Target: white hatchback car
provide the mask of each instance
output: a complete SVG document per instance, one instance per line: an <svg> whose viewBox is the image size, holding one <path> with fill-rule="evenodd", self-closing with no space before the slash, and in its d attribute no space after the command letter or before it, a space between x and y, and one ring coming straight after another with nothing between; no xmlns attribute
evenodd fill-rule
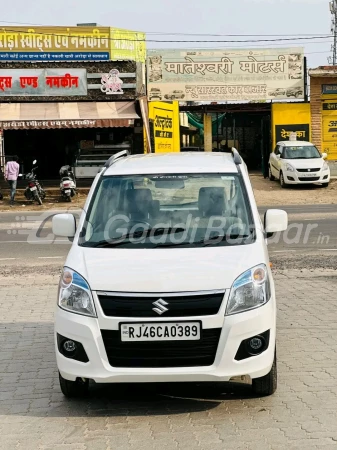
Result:
<svg viewBox="0 0 337 450"><path fill-rule="evenodd" d="M94 181L78 224L70 213L53 216L53 234L71 238L73 242L60 279L55 320L55 346L62 392L68 397L86 394L90 380L100 383L153 382L221 382L245 375L251 376L253 391L258 395L270 395L275 391L277 382L276 351L276 300L266 241L268 236L286 229L288 222L286 211L268 210L262 225L246 167L237 151L231 153L177 153L127 156L126 151L112 157Z"/></svg>
<svg viewBox="0 0 337 450"><path fill-rule="evenodd" d="M323 187L328 187L330 180L330 170L326 161L327 153L321 154L315 146L310 142L298 141L279 141L274 151L270 156L269 163L269 179L272 181L276 179L280 179L280 185L284 188L291 184L319 184Z"/></svg>

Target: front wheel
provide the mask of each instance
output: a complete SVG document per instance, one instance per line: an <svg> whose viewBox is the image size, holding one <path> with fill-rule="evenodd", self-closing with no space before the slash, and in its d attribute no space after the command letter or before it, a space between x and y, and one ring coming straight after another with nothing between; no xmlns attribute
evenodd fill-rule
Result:
<svg viewBox="0 0 337 450"><path fill-rule="evenodd" d="M275 178L272 173L271 167L269 165L269 175L268 173L269 179L270 181L274 181L275 179Z"/></svg>
<svg viewBox="0 0 337 450"><path fill-rule="evenodd" d="M274 394L277 388L277 363L276 348L275 350L274 361L270 372L266 375L262 377L258 378L252 380L252 387L254 394L260 397L269 396Z"/></svg>
<svg viewBox="0 0 337 450"><path fill-rule="evenodd" d="M42 205L42 201L39 195L40 194L36 194L35 199L39 205Z"/></svg>
<svg viewBox="0 0 337 450"><path fill-rule="evenodd" d="M280 184L282 188L287 188L287 184L285 183L283 174L281 171L280 178Z"/></svg>
<svg viewBox="0 0 337 450"><path fill-rule="evenodd" d="M70 195L68 196L67 197L67 202L71 202L72 200Z"/></svg>
<svg viewBox="0 0 337 450"><path fill-rule="evenodd" d="M63 378L59 372L59 381L61 390L64 396L68 398L80 397L84 397L88 394L89 388L89 380L78 379L75 381L70 381Z"/></svg>
<svg viewBox="0 0 337 450"><path fill-rule="evenodd" d="M320 185L324 188L327 188L329 185L329 183L322 183L322 185Z"/></svg>

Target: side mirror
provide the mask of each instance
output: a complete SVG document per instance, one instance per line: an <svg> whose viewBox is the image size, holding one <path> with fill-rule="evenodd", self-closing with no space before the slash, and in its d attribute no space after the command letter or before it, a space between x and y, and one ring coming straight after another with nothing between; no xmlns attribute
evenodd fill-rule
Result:
<svg viewBox="0 0 337 450"><path fill-rule="evenodd" d="M324 160L327 159L328 155L327 153L322 153L322 157Z"/></svg>
<svg viewBox="0 0 337 450"><path fill-rule="evenodd" d="M64 237L72 238L75 236L76 230L76 224L75 217L71 214L58 214L52 217L52 230L54 235Z"/></svg>
<svg viewBox="0 0 337 450"><path fill-rule="evenodd" d="M271 237L275 233L279 232L286 231L288 227L288 215L286 211L275 209L271 209L266 211L264 220L264 224L265 230L267 237Z"/></svg>

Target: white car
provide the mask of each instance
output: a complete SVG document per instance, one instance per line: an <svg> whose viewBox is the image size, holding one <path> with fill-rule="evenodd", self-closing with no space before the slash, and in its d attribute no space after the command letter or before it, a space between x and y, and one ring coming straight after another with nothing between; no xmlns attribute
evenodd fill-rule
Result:
<svg viewBox="0 0 337 450"><path fill-rule="evenodd" d="M266 241L267 237L288 227L287 213L280 210L268 210L262 225L246 167L237 151L231 153L176 153L127 156L125 151L111 158L94 181L78 224L70 213L53 216L53 233L73 240L60 280L55 317L55 344L61 390L67 396L78 396L87 393L89 380L99 383L196 382L224 382L240 376L250 375L254 394L261 396L274 394L277 383L276 352L276 300Z"/></svg>
<svg viewBox="0 0 337 450"><path fill-rule="evenodd" d="M312 143L303 141L280 141L277 144L273 153L271 153L269 161L269 179L272 181L276 179L280 180L280 184L284 188L291 184L319 184L323 187L328 187L330 180L330 170L326 161L327 155L326 153L321 154L318 150Z"/></svg>

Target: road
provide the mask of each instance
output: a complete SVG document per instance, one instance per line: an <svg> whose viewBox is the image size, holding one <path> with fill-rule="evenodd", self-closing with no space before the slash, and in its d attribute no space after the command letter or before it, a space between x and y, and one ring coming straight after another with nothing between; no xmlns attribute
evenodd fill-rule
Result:
<svg viewBox="0 0 337 450"><path fill-rule="evenodd" d="M27 214L11 213L0 213L0 262L8 264L30 264L33 260L35 264L44 264L49 263L62 264L70 247L70 242L66 239L53 237L51 227L51 216L59 211L50 211L46 213L31 212ZM286 233L274 236L269 242L269 251L272 259L276 257L280 260L285 257L290 258L295 254L297 258L301 255L315 254L325 258L337 255L337 205L302 205L300 206L288 206L280 207L289 213L289 228ZM268 207L264 207L259 209L262 216ZM77 215L80 211L74 211Z"/></svg>
<svg viewBox="0 0 337 450"><path fill-rule="evenodd" d="M253 398L249 384L237 383L221 384L125 385L91 385L90 396L85 399L67 401L60 392L55 356L53 318L57 295L58 273L70 245L67 241L54 245L49 222L47 220L39 240L48 239L44 244L32 244L42 219L36 214L0 214L0 391L0 450L217 450L330 450L337 448L337 399L336 376L337 331L336 320L337 300L336 293L336 207L322 205L313 207L286 207L290 215L291 225L314 227L308 235L308 243L304 244L303 239L290 243L292 235L285 236L278 242L270 243L270 252L276 268L274 275L278 297L278 322L277 345L279 384L275 395L265 398ZM330 236L330 242L322 242L322 237ZM310 271L303 270L303 267L311 267Z"/></svg>

